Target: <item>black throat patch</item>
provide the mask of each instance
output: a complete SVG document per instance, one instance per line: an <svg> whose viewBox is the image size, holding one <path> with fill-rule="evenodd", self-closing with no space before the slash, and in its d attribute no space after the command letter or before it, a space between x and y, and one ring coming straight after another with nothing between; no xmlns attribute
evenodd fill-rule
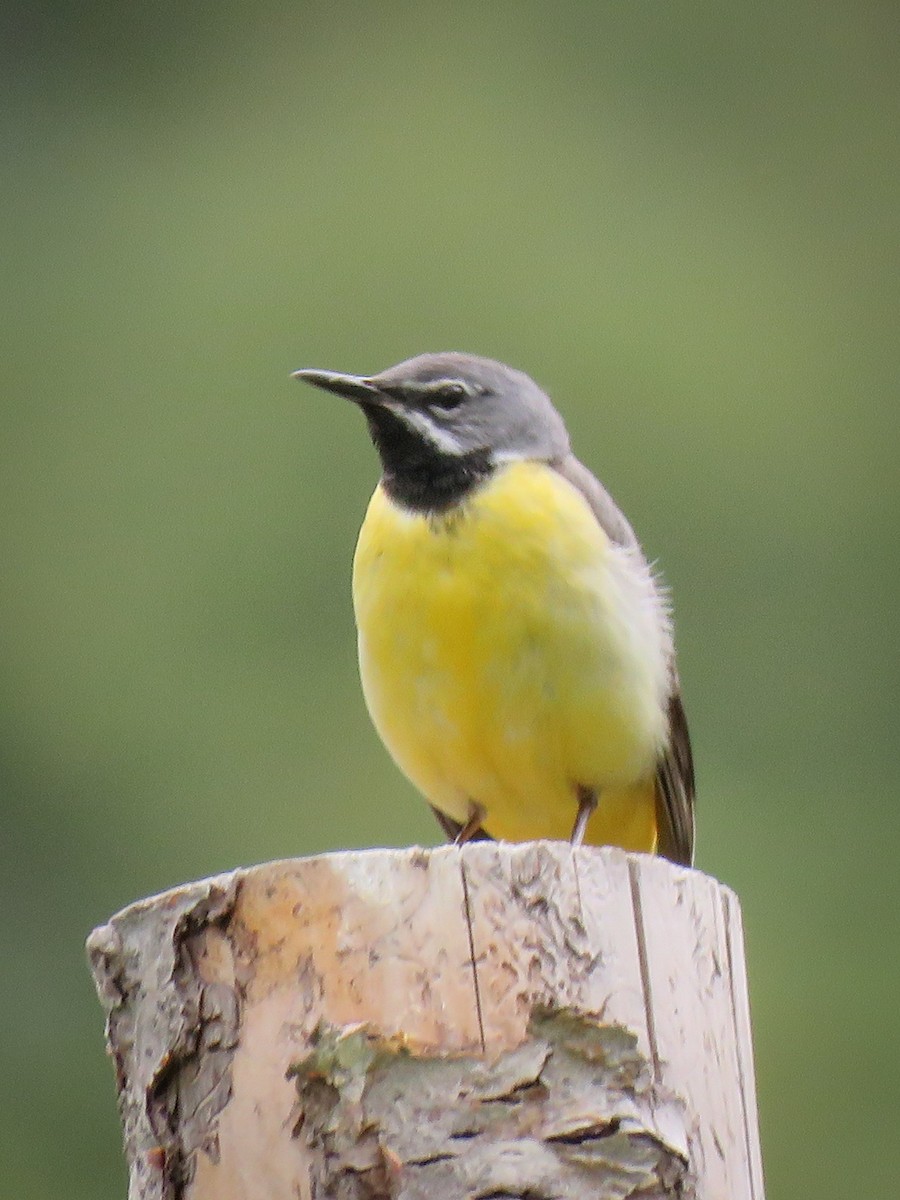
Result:
<svg viewBox="0 0 900 1200"><path fill-rule="evenodd" d="M489 448L481 448L459 455L443 451L424 436L412 429L392 412L380 406L362 404L371 436L380 456L383 469L382 484L389 497L407 509L420 513L443 513L454 507L491 474L493 469Z"/></svg>

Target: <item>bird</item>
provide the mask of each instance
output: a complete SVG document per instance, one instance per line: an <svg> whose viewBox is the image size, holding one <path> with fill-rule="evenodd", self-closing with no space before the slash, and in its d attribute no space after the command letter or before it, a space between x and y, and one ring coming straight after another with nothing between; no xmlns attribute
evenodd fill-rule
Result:
<svg viewBox="0 0 900 1200"><path fill-rule="evenodd" d="M689 867L693 862L695 789L691 747L676 664L669 595L611 494L574 455L563 419L544 390L527 374L489 358L446 352L417 355L375 375L356 375L303 367L293 377L353 402L363 413L383 471L364 516L353 560L352 587L361 682L369 715L391 757L429 803L448 838L459 843L485 838L519 841L547 838L654 853Z"/></svg>

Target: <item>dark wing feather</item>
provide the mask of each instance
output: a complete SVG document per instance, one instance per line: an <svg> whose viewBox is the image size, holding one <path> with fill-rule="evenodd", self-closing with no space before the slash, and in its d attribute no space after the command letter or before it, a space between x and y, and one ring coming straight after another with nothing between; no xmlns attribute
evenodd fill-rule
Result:
<svg viewBox="0 0 900 1200"><path fill-rule="evenodd" d="M657 850L659 854L676 863L691 867L693 862L695 831L694 813L695 807L695 788L692 755L688 727L676 680L675 689L669 700L669 742L657 766L656 783L656 799L658 842Z"/></svg>

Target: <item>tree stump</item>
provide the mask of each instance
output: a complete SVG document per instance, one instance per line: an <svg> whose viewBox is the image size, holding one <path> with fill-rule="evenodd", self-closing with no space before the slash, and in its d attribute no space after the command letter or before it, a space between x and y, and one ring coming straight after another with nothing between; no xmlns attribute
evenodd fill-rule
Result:
<svg viewBox="0 0 900 1200"><path fill-rule="evenodd" d="M651 857L557 843L484 843L456 847L335 853L238 870L137 902L96 930L87 941L92 970L107 1017L107 1043L115 1065L132 1200L371 1200L578 1200L597 1199L763 1200L740 910L735 894L705 875Z"/></svg>

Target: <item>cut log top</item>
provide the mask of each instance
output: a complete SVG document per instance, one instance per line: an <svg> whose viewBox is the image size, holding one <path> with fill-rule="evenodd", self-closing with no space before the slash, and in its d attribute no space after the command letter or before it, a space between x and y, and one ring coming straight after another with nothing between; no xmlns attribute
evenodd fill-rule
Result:
<svg viewBox="0 0 900 1200"><path fill-rule="evenodd" d="M91 934L88 947L116 1070L132 1200L295 1200L313 1196L451 1199L462 1197L699 1197L703 1200L763 1200L740 912L735 894L707 876L646 856L554 843L478 843L456 848L347 852L266 864L191 884L132 905Z"/></svg>

